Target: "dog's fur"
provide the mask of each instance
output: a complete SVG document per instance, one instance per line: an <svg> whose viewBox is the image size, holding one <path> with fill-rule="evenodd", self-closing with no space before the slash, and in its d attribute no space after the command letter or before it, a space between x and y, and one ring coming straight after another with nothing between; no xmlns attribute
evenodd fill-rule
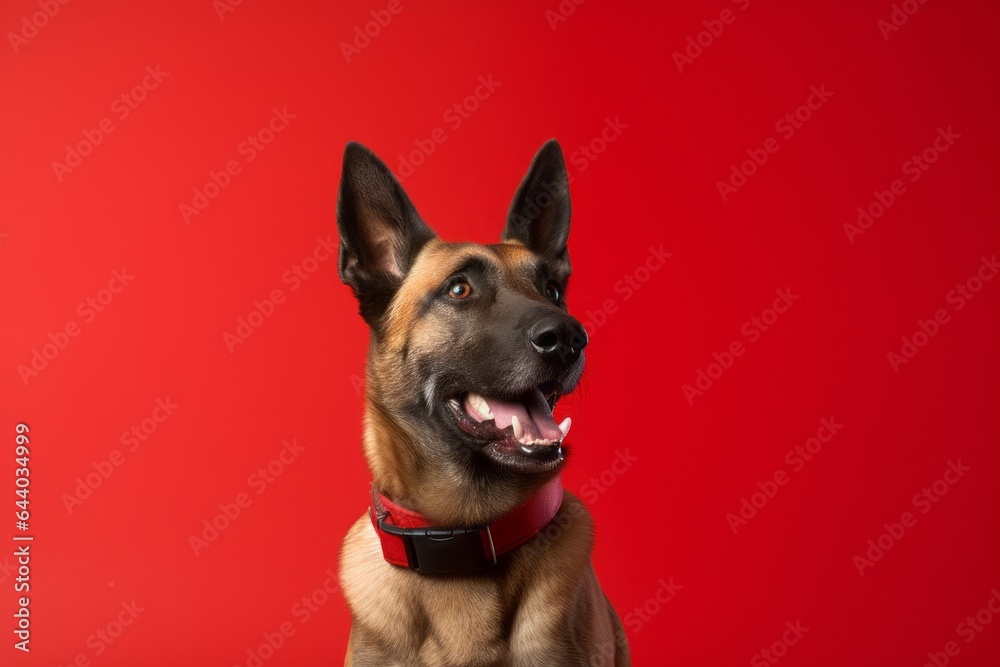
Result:
<svg viewBox="0 0 1000 667"><path fill-rule="evenodd" d="M396 503L424 515L437 526L478 526L502 516L559 473L564 456L543 454L538 460L492 446L459 428L448 400L469 391L508 397L543 387L555 397L573 390L582 372L586 332L567 312L563 292L571 270L566 247L570 214L568 179L562 152L554 140L540 149L514 198L500 244L444 243L427 227L386 165L360 144L347 145L338 203L341 277L359 299L361 315L371 327L363 447L378 490ZM343 541L341 583L353 616L347 666L618 667L631 664L621 621L600 588L590 560L593 537L590 515L578 498L567 492L556 518L538 537L503 557L494 567L479 575L426 575L386 563L368 514L358 520ZM543 322L559 340L545 356L529 340ZM470 297L457 300L449 291L457 281L470 289Z"/></svg>

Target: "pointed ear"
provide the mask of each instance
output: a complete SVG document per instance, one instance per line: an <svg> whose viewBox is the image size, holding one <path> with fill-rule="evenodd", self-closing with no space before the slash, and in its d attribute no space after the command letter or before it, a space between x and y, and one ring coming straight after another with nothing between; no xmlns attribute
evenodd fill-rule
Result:
<svg viewBox="0 0 1000 667"><path fill-rule="evenodd" d="M361 315L372 325L388 305L423 245L435 236L420 217L406 193L386 165L373 153L361 144L351 142L346 145L337 208L338 231L340 236L339 269L341 280L352 288L361 305Z"/></svg>
<svg viewBox="0 0 1000 667"><path fill-rule="evenodd" d="M569 271L567 244L570 225L571 209L567 169L561 148L556 140L552 139L543 145L535 156L527 173L516 193L509 211L506 226L501 237L503 241L516 240L547 261L556 265L565 264L565 271Z"/></svg>

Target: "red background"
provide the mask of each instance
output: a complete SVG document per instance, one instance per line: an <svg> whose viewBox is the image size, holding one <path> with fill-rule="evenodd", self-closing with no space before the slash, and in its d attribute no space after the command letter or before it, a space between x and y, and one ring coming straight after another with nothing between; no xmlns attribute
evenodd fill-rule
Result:
<svg viewBox="0 0 1000 667"><path fill-rule="evenodd" d="M334 231L334 204L344 142L361 140L398 170L400 157L441 126L447 137L404 184L421 213L447 239L496 240L510 199L535 150L552 135L561 141L573 172L572 311L591 324L585 385L561 410L575 419L566 485L586 497L598 524L594 561L603 586L625 620L638 665L769 664L754 655L781 640L786 621L810 628L780 661L789 665L921 665L956 640L955 666L997 664L1000 623L993 619L967 643L955 626L984 607L1000 580L998 509L998 281L993 280L959 311L946 295L997 251L997 7L990 2L926 3L886 40L876 23L892 14L892 3L689 2L676 7L591 0L551 28L556 3L409 3L348 63L339 46L387 3L246 0L221 18L210 0L168 4L70 2L21 46L0 45L2 104L0 230L4 452L3 555L13 550L14 423L31 425L32 653L13 650L13 573L0 568L3 664L70 664L81 652L96 665L239 664L286 620L296 628L267 665L341 664L350 618L338 593L301 624L292 606L322 586L347 528L363 512L368 474L360 452L361 399L351 379L362 373L367 333L330 259L294 292L281 277ZM277 287L288 299L231 354L222 337ZM716 183L771 136L780 148L725 202ZM951 319L896 373L886 357L941 307ZM178 209L231 159L243 170L187 225ZM843 227L897 178L907 189L853 244ZM861 576L852 560L907 510L917 522ZM61 183L51 166L106 117L115 128ZM735 340L746 350L692 405L681 391ZM247 480L293 437L307 449L258 496ZM81 331L26 385L17 369L71 320ZM188 540L243 491L253 500L197 557ZM726 518L780 469L787 483L734 535ZM119 438L167 397L181 406L133 453ZM728 7L735 18L681 72L671 56ZM754 342L740 328L786 288L800 299ZM844 427L798 472L784 458L830 417ZM901 165L931 145L940 126L961 136L915 183ZM123 267L135 278L91 323L76 310ZM924 515L911 501L958 459L971 469ZM275 106L296 116L251 163L238 145L267 124ZM145 611L99 656L87 641L134 599ZM110 105L158 64L168 75L125 119ZM70 514L63 499L117 449L125 460ZM774 125L822 85L833 95L788 139ZM442 117L490 75L501 85L455 130ZM673 256L631 295L619 285L660 245ZM628 125L593 161L572 154L599 138L607 118ZM0 9L0 30L15 33L39 5L19 0ZM664 605L655 596L670 579L682 588ZM615 472L616 451L638 459ZM614 307L605 320L594 315L608 299Z"/></svg>

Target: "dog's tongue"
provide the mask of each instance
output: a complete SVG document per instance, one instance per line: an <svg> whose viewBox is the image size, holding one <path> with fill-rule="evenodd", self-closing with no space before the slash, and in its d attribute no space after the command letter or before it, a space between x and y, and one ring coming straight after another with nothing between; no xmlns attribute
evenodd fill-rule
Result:
<svg viewBox="0 0 1000 667"><path fill-rule="evenodd" d="M482 420L493 418L497 428L502 429L512 425L515 419L523 430L523 435L517 439L523 441L540 440L561 441L565 434L556 423L542 391L534 390L523 395L515 400L507 400L470 394L466 400L466 409L469 414Z"/></svg>

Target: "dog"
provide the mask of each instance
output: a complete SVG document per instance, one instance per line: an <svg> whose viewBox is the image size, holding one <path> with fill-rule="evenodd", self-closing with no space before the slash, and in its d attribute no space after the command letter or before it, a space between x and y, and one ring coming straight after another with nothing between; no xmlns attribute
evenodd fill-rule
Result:
<svg viewBox="0 0 1000 667"><path fill-rule="evenodd" d="M445 243L425 224L395 176L375 154L356 142L346 145L337 204L340 278L353 290L371 334L366 374L363 450L373 476L368 512L351 527L343 543L340 568L342 588L353 618L345 666L620 667L631 664L622 622L599 585L590 559L593 541L592 520L582 502L560 486L570 420L557 424L551 412L559 398L573 390L582 375L587 333L567 311L565 292L571 269L567 246L570 223L569 180L561 147L552 139L538 151L513 200L499 244Z"/></svg>

